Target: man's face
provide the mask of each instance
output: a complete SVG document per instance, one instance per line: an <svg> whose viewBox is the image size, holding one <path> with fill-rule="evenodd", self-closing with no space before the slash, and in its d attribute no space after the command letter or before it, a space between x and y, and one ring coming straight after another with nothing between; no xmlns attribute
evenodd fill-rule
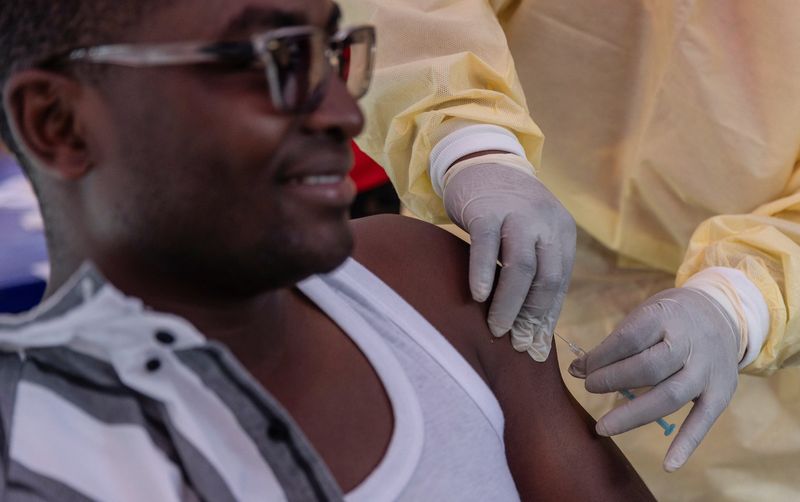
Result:
<svg viewBox="0 0 800 502"><path fill-rule="evenodd" d="M200 285L220 291L251 293L292 283L310 274L329 271L343 261L353 247L347 225L348 208L355 191L346 174L352 161L348 142L363 127L363 117L340 79L332 78L320 107L307 114L280 114L271 102L263 70L199 65L137 69L110 67L97 88L100 97L87 113L86 135L96 164L86 180L85 213L93 242L107 253L136 253L136 257ZM326 28L335 5L329 0L180 0L148 17L126 43L157 43L183 41L248 40L252 33L279 27L273 24L277 11L306 19L304 23ZM341 176L339 181L328 181L327 175Z"/></svg>

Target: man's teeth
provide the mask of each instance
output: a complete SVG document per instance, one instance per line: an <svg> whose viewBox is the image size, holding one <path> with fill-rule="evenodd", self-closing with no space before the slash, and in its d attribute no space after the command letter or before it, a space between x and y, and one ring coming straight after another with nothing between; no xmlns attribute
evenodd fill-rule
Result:
<svg viewBox="0 0 800 502"><path fill-rule="evenodd" d="M300 179L300 183L304 185L316 185L335 184L341 182L345 177L341 175L315 175L313 176L305 176Z"/></svg>

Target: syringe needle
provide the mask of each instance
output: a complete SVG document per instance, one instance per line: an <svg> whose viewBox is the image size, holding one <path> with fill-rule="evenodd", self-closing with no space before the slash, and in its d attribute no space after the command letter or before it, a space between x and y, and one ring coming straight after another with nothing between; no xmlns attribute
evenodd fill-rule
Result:
<svg viewBox="0 0 800 502"><path fill-rule="evenodd" d="M568 340L562 336L557 332L554 331L555 336L557 337L567 344L570 349L572 353L579 357L585 356L585 351L576 344Z"/></svg>
<svg viewBox="0 0 800 502"><path fill-rule="evenodd" d="M570 349L576 356L581 357L586 354L584 350L576 344L566 339L558 333L554 331L554 335L567 344ZM677 425L669 423L663 418L659 418L656 422L664 431L664 435L667 436L671 435ZM629 400L633 400L637 398L630 390L624 389L619 391L620 395Z"/></svg>

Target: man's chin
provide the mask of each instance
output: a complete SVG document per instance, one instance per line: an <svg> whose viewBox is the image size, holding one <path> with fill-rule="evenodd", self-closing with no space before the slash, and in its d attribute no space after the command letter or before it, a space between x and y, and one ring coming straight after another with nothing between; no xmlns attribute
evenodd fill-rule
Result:
<svg viewBox="0 0 800 502"><path fill-rule="evenodd" d="M341 227L307 235L301 240L302 244L298 243L285 250L280 259L276 260L273 265L282 268L287 274L282 282L284 286L289 287L313 275L324 274L331 272L339 267L351 256L354 245L353 237L348 224L344 223Z"/></svg>
<svg viewBox="0 0 800 502"><path fill-rule="evenodd" d="M323 274L331 272L342 265L352 253L353 249L353 240L352 236L349 232L339 242L329 245L323 250L318 251L313 258L309 256L308 264L314 264L314 269L310 275Z"/></svg>

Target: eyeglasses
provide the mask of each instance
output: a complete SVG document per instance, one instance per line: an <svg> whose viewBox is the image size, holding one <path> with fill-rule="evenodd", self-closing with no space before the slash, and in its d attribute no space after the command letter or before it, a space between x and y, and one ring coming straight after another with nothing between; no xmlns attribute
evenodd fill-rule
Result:
<svg viewBox="0 0 800 502"><path fill-rule="evenodd" d="M248 42L189 42L143 45L107 45L76 49L68 53L64 59L74 62L85 62L133 67L143 67L212 64L231 64L237 67L259 67L264 69L272 103L281 112L294 113L311 111L322 101L331 75L335 73L344 81L350 94L357 99L363 97L369 87L374 66L375 44L375 32L373 27L364 25L345 29L332 36L322 29L314 26L300 26L281 28L253 35Z"/></svg>

